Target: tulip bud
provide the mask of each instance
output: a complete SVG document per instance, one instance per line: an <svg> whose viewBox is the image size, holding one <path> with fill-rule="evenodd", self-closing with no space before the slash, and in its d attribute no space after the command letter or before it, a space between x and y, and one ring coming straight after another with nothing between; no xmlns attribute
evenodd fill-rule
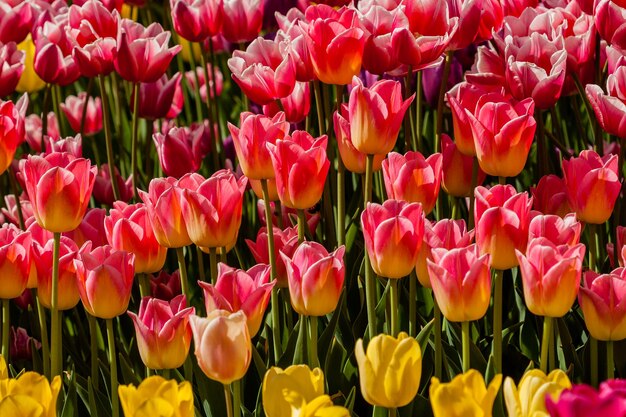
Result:
<svg viewBox="0 0 626 417"><path fill-rule="evenodd" d="M626 338L626 270L622 268L617 268L609 274L598 274L592 271L588 271L583 274L583 284L577 297L582 310L587 328L591 336L601 341L620 340Z"/></svg>
<svg viewBox="0 0 626 417"><path fill-rule="evenodd" d="M306 365L292 365L284 370L277 367L271 367L264 375L262 387L262 400L264 412L267 417L280 417L291 415L292 409L291 403L286 398L284 392L288 390L290 394L297 397L301 403L307 403L324 394L324 376L321 368L316 368L312 370Z"/></svg>
<svg viewBox="0 0 626 417"><path fill-rule="evenodd" d="M565 373L560 369L552 371L547 375L543 372L537 369L533 369L524 373L517 387L511 377L507 377L504 382L503 389L503 394L509 415L513 415L521 417L530 417L543 414L547 416L546 404L546 400L551 399L556 399L564 389L571 388L571 383Z"/></svg>
<svg viewBox="0 0 626 417"><path fill-rule="evenodd" d="M154 414L155 410L170 410L175 417L194 417L194 406L193 389L190 381L184 381L179 384L174 380L166 380L160 376L155 375L145 379L136 387L131 384L118 386L119 397L125 417L139 417Z"/></svg>
<svg viewBox="0 0 626 417"><path fill-rule="evenodd" d="M502 375L499 374L494 377L488 387L486 387L483 377L479 372L474 369L470 370L453 378L449 383L441 383L438 378L433 376L430 387L430 399L433 410L434 417L461 417L468 414L475 416L491 416L494 402L502 381ZM457 404L463 404L463 408L459 409Z"/></svg>

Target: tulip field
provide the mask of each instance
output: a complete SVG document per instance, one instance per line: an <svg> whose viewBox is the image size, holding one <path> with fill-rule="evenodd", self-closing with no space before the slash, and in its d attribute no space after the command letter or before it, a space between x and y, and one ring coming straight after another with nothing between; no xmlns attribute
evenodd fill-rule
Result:
<svg viewBox="0 0 626 417"><path fill-rule="evenodd" d="M626 0L0 0L0 417L626 417L626 194L624 187L626 144Z"/></svg>

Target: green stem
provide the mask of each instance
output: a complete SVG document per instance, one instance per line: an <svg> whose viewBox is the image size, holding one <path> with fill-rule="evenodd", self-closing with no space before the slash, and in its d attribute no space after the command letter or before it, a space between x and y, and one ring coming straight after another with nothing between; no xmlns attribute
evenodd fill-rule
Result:
<svg viewBox="0 0 626 417"><path fill-rule="evenodd" d="M185 297L189 304L189 298L190 296L188 286L188 281L186 264L184 256L184 252L183 247L179 247L181 248L176 248L177 259L178 261L182 293Z"/></svg>
<svg viewBox="0 0 626 417"><path fill-rule="evenodd" d="M376 308L375 277L367 251L364 258L365 264L365 281L366 301L369 335L370 341L377 334L376 315L375 306ZM365 184L365 196L364 207L367 208L367 203L372 199L372 181L373 163L374 155L367 155L366 163Z"/></svg>
<svg viewBox="0 0 626 417"><path fill-rule="evenodd" d="M207 61L205 57L204 50L201 54L201 64L205 75L206 97L206 103L208 114L208 119L210 135L212 160L213 164L213 169L217 170L220 165L219 163L218 146L217 147L218 139L214 127L214 123L215 121L213 116L214 112L210 102L211 98L209 82L209 74L207 66Z"/></svg>
<svg viewBox="0 0 626 417"><path fill-rule="evenodd" d="M98 336L97 319L93 316L87 313L87 317L89 326L90 336L90 346L91 356L90 360L91 364L91 382L93 386L94 390L98 391L99 381L99 372L98 349Z"/></svg>
<svg viewBox="0 0 626 417"><path fill-rule="evenodd" d="M300 347L299 351L297 348L292 360L292 365L298 365L302 364L306 362L305 358L308 356L308 339L309 337L307 329L307 323L306 316L301 314L298 321L298 333L296 343L296 345Z"/></svg>
<svg viewBox="0 0 626 417"><path fill-rule="evenodd" d="M83 102L83 104L80 122L80 129L79 133L84 136L84 130L86 119L88 104L93 84L93 78L89 78L89 79L86 90L85 91L85 98Z"/></svg>
<svg viewBox="0 0 626 417"><path fill-rule="evenodd" d="M46 147L45 146L45 137L48 132L48 119L47 115L48 115L51 96L51 84L46 84L46 88L45 88L43 101L42 108L42 114L41 119L42 119L41 151L45 152Z"/></svg>
<svg viewBox="0 0 626 417"><path fill-rule="evenodd" d="M53 237L54 241L53 252L53 268L52 283L51 306L51 373L52 377L60 375L62 366L61 361L62 337L60 322L60 314L58 308L58 292L59 270L60 234L59 232L54 232Z"/></svg>
<svg viewBox="0 0 626 417"><path fill-rule="evenodd" d="M405 151L410 151L415 142L414 135L414 117L412 112L409 107L408 114L409 117L405 117L404 122L405 147ZM411 96L412 88L411 84L413 73L410 65L404 80L405 82L405 99Z"/></svg>
<svg viewBox="0 0 626 417"><path fill-rule="evenodd" d="M307 225L306 220L305 213L303 209L298 209L297 211L298 221L297 219L298 231L298 244L302 243L305 239L306 229Z"/></svg>
<svg viewBox="0 0 626 417"><path fill-rule="evenodd" d="M537 155L539 168L538 173L539 178L547 173L548 167L548 158L545 140L545 130L544 126L542 110L537 108L535 111L535 118L537 125Z"/></svg>
<svg viewBox="0 0 626 417"><path fill-rule="evenodd" d="M542 340L541 348L540 365L540 369L545 373L549 372L548 365L548 359L550 343L550 338L553 331L553 317L544 317Z"/></svg>
<svg viewBox="0 0 626 417"><path fill-rule="evenodd" d="M137 168L137 156L138 134L138 127L139 119L138 115L139 97L140 83L133 83L133 110L132 121L131 144L131 166L132 180L133 192L135 197L138 195L137 192L138 175Z"/></svg>
<svg viewBox="0 0 626 417"><path fill-rule="evenodd" d="M37 307L37 311L40 325L41 337L41 341L43 356L43 363L44 375L51 381L50 369L51 361L47 325L47 321L45 311L35 290L33 290L35 297Z"/></svg>
<svg viewBox="0 0 626 417"><path fill-rule="evenodd" d="M217 82L213 81L212 84L213 96L215 103L215 114L216 122L218 126L220 134L220 138L225 136L225 129L222 121L221 112L221 108L217 92ZM213 39L209 36L209 49L211 65L211 70L212 80L216 80L216 67L217 65L216 60L216 56L214 48ZM222 155L221 150L221 144L218 140L216 143L218 152ZM208 88L209 85L207 83L207 92L209 91Z"/></svg>
<svg viewBox="0 0 626 417"><path fill-rule="evenodd" d="M150 296L151 292L150 287L150 280L149 275L145 273L140 273L138 279L139 277L139 283L140 295L142 299L147 296Z"/></svg>
<svg viewBox="0 0 626 417"><path fill-rule="evenodd" d="M409 277L409 335L414 338L417 334L417 277L414 269Z"/></svg>
<svg viewBox="0 0 626 417"><path fill-rule="evenodd" d="M313 82L316 107L318 122L319 135L325 134L326 129L325 124L325 120L323 100L321 90L320 83L318 80L314 80Z"/></svg>
<svg viewBox="0 0 626 417"><path fill-rule="evenodd" d="M590 360L591 386L598 388L598 341L593 337L589 335L590 341Z"/></svg>
<svg viewBox="0 0 626 417"><path fill-rule="evenodd" d="M209 257L211 284L215 285L217 281L218 272L217 263L217 248L209 248Z"/></svg>
<svg viewBox="0 0 626 417"><path fill-rule="evenodd" d="M610 340L606 342L607 365L607 379L613 379L614 377L614 341Z"/></svg>
<svg viewBox="0 0 626 417"><path fill-rule="evenodd" d="M388 416L391 417L396 417L397 415L397 408L393 407L392 408L388 408Z"/></svg>
<svg viewBox="0 0 626 417"><path fill-rule="evenodd" d="M10 340L9 336L10 330L10 303L9 299L2 299L2 349L1 353L6 362L6 363L10 363L9 352L9 344Z"/></svg>
<svg viewBox="0 0 626 417"><path fill-rule="evenodd" d="M193 71L194 81L194 93L195 95L194 100L196 107L196 115L198 123L202 124L204 119L202 109L202 102L200 92L200 83L197 71L197 64L195 56L193 50L193 43L189 41L190 55L190 63ZM205 80L205 85L208 85L207 80ZM200 48L202 48L202 44L200 44ZM185 79L187 77L182 77Z"/></svg>
<svg viewBox="0 0 626 417"><path fill-rule="evenodd" d="M318 318L315 316L308 316L309 326L310 339L309 348L309 361L311 368L319 367L318 348Z"/></svg>
<svg viewBox="0 0 626 417"><path fill-rule="evenodd" d="M200 279L202 281L206 281L206 274L204 268L204 260L203 256L204 254L198 245L197 247L196 245L196 252L198 268Z"/></svg>
<svg viewBox="0 0 626 417"><path fill-rule="evenodd" d="M588 245L589 243L589 269L596 272L597 266L598 255L597 252L597 228L595 224L587 224L589 232L589 240Z"/></svg>
<svg viewBox="0 0 626 417"><path fill-rule="evenodd" d="M465 320L462 324L462 369L465 374L470 368L470 339L471 335L470 334L470 322Z"/></svg>
<svg viewBox="0 0 626 417"><path fill-rule="evenodd" d="M444 97L447 89L448 79L450 71L452 60L452 51L448 51L446 54L443 72L440 86L437 107L436 132L435 143L435 147L434 152L440 152L441 146L441 140L443 121Z"/></svg>
<svg viewBox="0 0 626 417"><path fill-rule="evenodd" d="M389 279L390 288L389 295L389 302L391 315L390 316L390 332L392 336L396 337L400 330L400 324L398 318L398 311L399 307L398 298L398 279Z"/></svg>
<svg viewBox="0 0 626 417"><path fill-rule="evenodd" d="M442 375L443 362L442 347L442 318L441 311L435 298L433 293L434 313L434 321L435 343L435 376L440 379Z"/></svg>
<svg viewBox="0 0 626 417"><path fill-rule="evenodd" d="M494 364L495 374L502 373L502 321L503 277L503 270L495 270L494 279L495 283L493 311L493 342Z"/></svg>
<svg viewBox="0 0 626 417"><path fill-rule="evenodd" d="M338 246L345 245L345 167L341 158L342 157L338 157L337 182L337 242Z"/></svg>
<svg viewBox="0 0 626 417"><path fill-rule="evenodd" d="M102 114L104 129L107 161L114 199L119 200L120 196L117 181L115 174L115 164L112 143L112 135L108 103L108 96L106 92L104 75L99 75L98 78L102 103ZM88 93L86 96L85 110L87 106ZM136 95L134 98L136 103L138 98ZM135 104L134 108L137 108Z"/></svg>
<svg viewBox="0 0 626 417"><path fill-rule="evenodd" d="M422 142L421 138L423 106L422 85L422 72L421 70L417 72L416 93L416 113L415 122L414 143L413 145L415 150L420 151L422 150Z"/></svg>
<svg viewBox="0 0 626 417"><path fill-rule="evenodd" d="M479 169L478 161L476 155L472 159L472 170L471 185L471 189L469 198L470 200L468 217L469 215L469 230L473 230L475 223L474 209L475 203L475 189L477 185L478 177L478 167Z"/></svg>
<svg viewBox="0 0 626 417"><path fill-rule="evenodd" d="M234 381L231 385L233 393L233 407L234 417L240 417L241 415L241 380L236 380L238 381Z"/></svg>
<svg viewBox="0 0 626 417"><path fill-rule="evenodd" d="M112 417L119 417L118 383L117 370L117 357L115 343L115 338L113 326L113 319L107 319L106 321L107 335L109 350L110 373L111 381L111 391L112 413Z"/></svg>
<svg viewBox="0 0 626 417"><path fill-rule="evenodd" d="M15 198L16 209L18 218L18 222L20 229L24 230L25 228L24 218L22 208L22 204L19 195L17 181L15 176L15 172L12 169L8 169L7 172L11 186L12 192Z"/></svg>
<svg viewBox="0 0 626 417"><path fill-rule="evenodd" d="M229 384L224 384L224 391L225 401L227 412L227 417L234 417L233 410L233 404L232 397Z"/></svg>

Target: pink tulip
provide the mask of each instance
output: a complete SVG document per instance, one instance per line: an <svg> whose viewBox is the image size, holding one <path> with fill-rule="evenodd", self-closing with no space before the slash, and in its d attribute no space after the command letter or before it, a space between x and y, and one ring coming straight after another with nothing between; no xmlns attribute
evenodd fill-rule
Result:
<svg viewBox="0 0 626 417"><path fill-rule="evenodd" d="M108 241L103 226L106 214L106 210L101 208L91 208L86 211L85 216L78 227L72 231L64 233L63 235L71 239L76 243L77 247L81 247L85 243L90 240L94 247L106 245Z"/></svg>
<svg viewBox="0 0 626 417"><path fill-rule="evenodd" d="M296 81L293 91L286 97L280 99L280 107L277 102L271 102L263 106L263 113L268 116L272 117L284 110L286 120L291 123L298 123L304 120L310 112L311 98L309 83L307 83Z"/></svg>
<svg viewBox="0 0 626 417"><path fill-rule="evenodd" d="M17 226L19 225L19 220L17 202L15 195L9 194L4 196L5 204L6 208L2 208L1 211L4 216L8 221ZM22 214L24 219L28 219L32 217L33 213L31 204L26 194L22 193L19 198L19 203L21 208Z"/></svg>
<svg viewBox="0 0 626 417"><path fill-rule="evenodd" d="M517 17L528 7L533 8L537 6L539 0L501 0L504 16L510 16Z"/></svg>
<svg viewBox="0 0 626 417"><path fill-rule="evenodd" d="M192 242L187 231L182 213L181 205L177 190L175 178L169 177L167 178L157 178L150 181L148 193L142 191L138 191L140 197L146 206L155 237L161 245L170 248L177 248L190 245Z"/></svg>
<svg viewBox="0 0 626 417"><path fill-rule="evenodd" d="M241 177L238 181L231 171L225 170L219 170L207 179L198 174L188 174L182 177L176 184L180 189L180 203L184 220L190 240L198 246L210 248L231 247L236 240L241 223L244 192L247 184L247 177Z"/></svg>
<svg viewBox="0 0 626 417"><path fill-rule="evenodd" d="M478 100L474 113L466 110L470 125L473 134L477 158L481 169L487 174L502 177L513 177L518 175L523 169L527 159L533 139L536 127L536 122L533 116L534 108L534 101L530 98L519 102L498 93L489 93L484 95Z"/></svg>
<svg viewBox="0 0 626 417"><path fill-rule="evenodd" d="M283 252L287 257L291 258L298 245L297 238L297 228L294 226L282 230L276 227L273 228L274 246L276 253ZM259 264L269 264L269 254L267 228L263 227L259 229L256 238L256 242L246 238L245 242L255 260ZM278 287L288 287L287 275L284 262L281 257L277 257L275 264L276 266L276 279Z"/></svg>
<svg viewBox="0 0 626 417"><path fill-rule="evenodd" d="M585 222L595 224L602 224L612 215L614 205L619 194L621 187L618 175L618 155L607 155L602 158L593 151L583 150L579 156L562 161L564 178L570 204L575 211L578 219Z"/></svg>
<svg viewBox="0 0 626 417"><path fill-rule="evenodd" d="M569 389L563 390L557 398L546 395L546 408L551 417L585 417L595 415L602 415L620 417L626 417L626 397L623 392L623 388L613 389L612 385L619 381L615 380L608 380L601 384L598 392L591 386L582 384L574 385Z"/></svg>
<svg viewBox="0 0 626 417"><path fill-rule="evenodd" d="M108 242L114 250L120 250L135 254L135 270L136 274L145 273L153 273L162 269L166 259L167 249L159 244L156 239L148 218L148 211L143 203L128 205L119 201L113 203L113 208L104 220L104 226Z"/></svg>
<svg viewBox="0 0 626 417"><path fill-rule="evenodd" d="M223 0L170 0L171 13L174 30L183 38L191 42L200 42L219 33L222 27L224 10L223 5Z"/></svg>
<svg viewBox="0 0 626 417"><path fill-rule="evenodd" d="M236 50L228 61L228 66L232 73L235 81L250 100L261 105L267 104L277 99L286 97L293 91L295 84L295 64L292 57L288 54L282 53L280 44L275 41L267 40L259 37L250 44L245 51Z"/></svg>
<svg viewBox="0 0 626 417"><path fill-rule="evenodd" d="M111 206L115 200L113 195L111 178L108 164L104 163L100 167L94 184L93 195L96 201ZM120 201L128 202L133 196L132 181L132 175L126 181L120 174L116 166L114 172L120 194Z"/></svg>
<svg viewBox="0 0 626 417"><path fill-rule="evenodd" d="M329 254L325 248L319 243L305 241L298 246L291 259L280 251L280 255L286 267L292 306L297 313L309 316L322 316L333 312L337 305L343 286L345 274L344 257L345 247L341 246L333 252Z"/></svg>
<svg viewBox="0 0 626 417"><path fill-rule="evenodd" d="M102 114L101 99L98 97L95 98L91 97L85 102L87 96L85 92L81 92L76 96L68 96L63 104L62 102L60 106L68 121L71 128L76 132L88 136L94 135L102 130L103 121ZM87 107L84 119L84 127L81 129L83 125L83 114L85 104Z"/></svg>
<svg viewBox="0 0 626 417"><path fill-rule="evenodd" d="M163 270L162 269L156 277L152 276L150 281L151 293L154 298L166 301L171 301L173 298L182 293L181 286L180 273L179 269L170 274Z"/></svg>
<svg viewBox="0 0 626 417"><path fill-rule="evenodd" d="M315 78L313 67L305 36L308 24L303 12L294 7L289 10L284 16L277 12L276 17L277 22L280 29L277 33L275 40L283 45L288 53L292 55L296 68L296 77L297 81L307 83Z"/></svg>
<svg viewBox="0 0 626 417"><path fill-rule="evenodd" d="M366 39L363 56L363 65L364 69L371 73L381 75L385 73L396 69L401 65L400 60L401 51L392 40L396 32L403 30L408 31L409 21L402 8L398 7L388 10L381 5L377 4L369 7L364 11L364 3L360 2L358 7L361 12L359 16L362 27L366 34Z"/></svg>
<svg viewBox="0 0 626 417"><path fill-rule="evenodd" d="M60 242L59 251L59 268L58 291L57 308L62 311L74 308L78 303L80 298L74 263L78 252L78 248L74 241L62 235ZM48 240L44 245L34 244L34 249L33 253L37 272L37 293L40 303L47 308L51 308L52 304L53 258L53 240Z"/></svg>
<svg viewBox="0 0 626 417"><path fill-rule="evenodd" d="M54 138L46 136L44 142L45 140L45 153L49 154L57 152L58 153L67 153L72 156L78 158L82 158L82 137L79 133L75 136L69 136L65 138Z"/></svg>
<svg viewBox="0 0 626 417"><path fill-rule="evenodd" d="M489 265L489 254L479 255L475 244L466 247L453 249L449 251L442 249L433 249L433 261L427 260L429 274L434 296L446 319L453 322L461 322L479 320L486 314L491 296L491 277Z"/></svg>
<svg viewBox="0 0 626 417"><path fill-rule="evenodd" d="M28 97L25 95L14 104L12 101L0 101L0 174L7 170L13 159L18 146L25 140L25 112L28 105Z"/></svg>
<svg viewBox="0 0 626 417"><path fill-rule="evenodd" d="M183 101L183 96L181 84L181 73L175 73L170 80L166 74L165 74L156 81L149 83L141 83L139 91L139 99L138 116L150 120L154 120L164 118L176 118L182 109ZM131 106L134 106L132 99L131 100Z"/></svg>
<svg viewBox="0 0 626 417"><path fill-rule="evenodd" d="M614 257L616 253L617 255L617 262L621 268L624 266L624 261L626 258L626 227L621 226L617 226L615 235L616 235L617 252L615 250L614 243L607 243L606 248L610 261L612 267L616 264Z"/></svg>
<svg viewBox="0 0 626 417"><path fill-rule="evenodd" d="M572 246L566 245L558 245L543 237L531 239L525 255L518 250L515 251L520 267L524 292L524 298L529 311L536 315L548 317L562 317L569 311L577 297L580 283L582 264L586 247L580 243Z"/></svg>
<svg viewBox="0 0 626 417"><path fill-rule="evenodd" d="M30 1L20 0L14 1L4 1L0 2L0 43L6 43L11 42L20 43L25 39L31 30L35 17L34 11Z"/></svg>
<svg viewBox="0 0 626 417"><path fill-rule="evenodd" d="M491 267L500 270L510 269L518 264L514 250L525 251L528 238L528 231L530 219L530 209L532 205L532 198L529 198L527 193L517 193L514 187L510 185L497 185L489 189L479 186L475 190L476 201L475 206L476 242L482 254L489 253L491 257Z"/></svg>
<svg viewBox="0 0 626 417"><path fill-rule="evenodd" d="M586 87L586 94L593 109L597 119L604 130L621 138L626 138L626 66L620 65L613 70L609 75L607 79L607 95L599 86L589 83Z"/></svg>
<svg viewBox="0 0 626 417"><path fill-rule="evenodd" d="M338 10L334 10L329 6L321 4L309 6L306 10L305 15L308 22L307 30L304 34L311 60L313 71L318 80L327 84L345 85L350 83L353 77L357 75L361 69L365 38L363 30L359 26L356 10L344 7Z"/></svg>
<svg viewBox="0 0 626 417"><path fill-rule="evenodd" d="M128 19L121 19L117 40L117 56L115 60L115 69L123 79L135 83L152 83L158 81L166 71L175 55L181 50L180 44L169 49L168 44L171 35L169 31L164 31L160 24L154 22L146 28L140 24Z"/></svg>
<svg viewBox="0 0 626 417"><path fill-rule="evenodd" d="M361 223L363 230L367 252L373 269L376 274L383 277L395 279L409 275L415 267L424 235L424 214L420 203L409 203L397 200L387 200L382 205L369 203L361 216Z"/></svg>
<svg viewBox="0 0 626 417"><path fill-rule="evenodd" d="M8 96L14 92L24 69L25 55L24 51L18 50L17 46L14 42L0 43L0 97Z"/></svg>
<svg viewBox="0 0 626 417"><path fill-rule="evenodd" d="M196 76L199 84L199 91L202 102L206 102L208 96L214 99L214 90L213 71L215 71L215 78L216 82L215 89L220 97L223 89L223 75L219 67L217 65L214 69L209 62L207 65L207 70L209 77L208 87L205 78L205 73L201 66L196 67L195 74L193 70L185 72L185 78L191 90L195 91L196 81Z"/></svg>
<svg viewBox="0 0 626 417"><path fill-rule="evenodd" d="M468 84L474 87L494 91L502 91L504 86L506 85L505 70L506 65L504 57L504 50L498 51L484 45L479 46L471 69L466 74L465 78L467 82L462 82L457 86Z"/></svg>
<svg viewBox="0 0 626 417"><path fill-rule="evenodd" d="M442 174L441 183L442 187L449 195L457 197L468 197L472 192L472 178L468 173L472 172L474 162L472 157L463 154L459 150L456 144L444 133L441 138L442 150ZM477 179L475 185L481 185L484 181L486 174L478 167Z"/></svg>
<svg viewBox="0 0 626 417"><path fill-rule="evenodd" d="M178 295L169 302L145 296L141 301L138 315L129 311L128 314L133 321L137 338L137 345L142 360L145 366L152 369L175 369L182 366L188 354L192 337L191 328L189 322L189 316L195 312L194 306L186 308L186 300L184 295Z"/></svg>
<svg viewBox="0 0 626 417"><path fill-rule="evenodd" d="M263 115L256 115L249 112L244 112L240 114L240 126L239 128L229 123L228 126L232 136L235 149L241 169L248 178L261 180L274 178L275 174L270 153L266 146L267 143L275 144L277 140L283 139L289 134L290 126L288 122L286 122L284 113L280 112L275 115L271 118Z"/></svg>
<svg viewBox="0 0 626 417"><path fill-rule="evenodd" d="M242 43L251 41L257 37L261 31L263 20L263 0L224 0L224 17L222 30L222 34L225 39L232 43Z"/></svg>
<svg viewBox="0 0 626 417"><path fill-rule="evenodd" d="M579 244L582 225L576 219L574 213L566 215L564 218L554 215L537 215L530 220L529 229L529 242L536 238L545 238L556 246L565 245L571 247Z"/></svg>
<svg viewBox="0 0 626 417"><path fill-rule="evenodd" d="M425 215L429 214L434 208L440 188L442 173L442 155L437 153L425 158L421 153L410 151L404 155L394 152L389 153L387 157L382 163L383 177L388 198L398 200L421 203Z"/></svg>
<svg viewBox="0 0 626 417"><path fill-rule="evenodd" d="M626 339L626 274L624 268L614 269L610 274L599 274L589 270L583 274L583 283L578 298L583 314L587 328L591 336L602 341Z"/></svg>
<svg viewBox="0 0 626 417"><path fill-rule="evenodd" d="M353 86L349 100L349 117L352 143L357 150L366 154L388 154L395 145L397 138L405 113L413 100L414 95L403 101L400 82L389 80L383 80L376 82L371 88L366 88L360 79L354 77Z"/></svg>
<svg viewBox="0 0 626 417"><path fill-rule="evenodd" d="M9 355L11 359L17 361L21 360L32 361L33 355L32 349L39 350L41 347L41 343L33 337L29 336L27 330L21 327L15 328L11 325L10 332L10 344Z"/></svg>
<svg viewBox="0 0 626 417"><path fill-rule="evenodd" d="M96 167L91 165L89 160L74 157L66 153L52 153L44 157L29 155L23 167L22 174L24 178L27 193L31 202L36 220L44 228L53 232L65 232L73 230L80 224L87 208L96 177Z"/></svg>
<svg viewBox="0 0 626 417"><path fill-rule="evenodd" d="M40 117L34 113L24 118L24 124L26 135L26 141L31 149L36 152L42 152L46 149L42 149L42 121ZM47 116L47 136L58 140L60 137L58 122L55 112L49 112Z"/></svg>
<svg viewBox="0 0 626 417"><path fill-rule="evenodd" d="M246 317L243 311L232 313L222 310L216 310L208 314L207 318L201 318L195 315L189 317L194 339L195 353L200 368L206 376L223 384L229 384L242 378L245 374L251 362L251 341L246 322Z"/></svg>
<svg viewBox="0 0 626 417"><path fill-rule="evenodd" d="M271 201L270 205L270 209L272 217L272 224L277 225L282 221L284 225L296 225L297 221L297 210L292 208L285 207L283 204L280 208L281 209L280 213L277 212L275 204ZM304 211L306 223L311 234L313 236L321 218L320 212L312 209L305 209ZM267 227L265 220L265 205L262 199L258 199L257 202L257 213L262 227Z"/></svg>
<svg viewBox="0 0 626 417"><path fill-rule="evenodd" d="M598 32L605 41L610 44L622 48L626 47L626 37L624 34L626 14L626 4L622 4L618 1L606 0L597 0L594 15Z"/></svg>
<svg viewBox="0 0 626 417"><path fill-rule="evenodd" d="M5 299L11 299L20 296L26 288L29 279L31 264L31 243L32 239L29 232L24 232L20 230L15 226L10 224L4 224L0 229L0 276L2 280L0 287L0 298Z"/></svg>
<svg viewBox="0 0 626 417"><path fill-rule="evenodd" d="M179 178L188 173L199 171L204 158L210 150L210 144L206 135L206 129L204 125L200 126L196 126L189 127L172 127L166 134L156 133L152 136L155 144L163 172L167 175Z"/></svg>
<svg viewBox="0 0 626 417"><path fill-rule="evenodd" d="M474 230L467 232L465 220L457 220L443 219L433 223L425 219L424 224L424 236L423 241L420 247L416 264L416 273L419 281L425 288L432 288L427 265L428 260L433 261L432 250L438 248L450 250L469 246L472 242L474 235Z"/></svg>
<svg viewBox="0 0 626 417"><path fill-rule="evenodd" d="M65 29L68 22L67 15L63 14L55 17L47 21L37 28L33 37L36 48L34 62L34 70L41 79L47 83L54 84L58 84L62 86L70 84L77 80L80 76L80 72L78 66L72 56L72 51L76 45L76 41Z"/></svg>
<svg viewBox="0 0 626 417"><path fill-rule="evenodd" d="M79 293L85 310L92 316L104 319L111 319L124 313L128 308L134 277L134 254L123 251L118 251L107 245L92 249L92 244L88 242L83 246L74 262L76 273Z"/></svg>
<svg viewBox="0 0 626 417"><path fill-rule="evenodd" d="M81 48L102 38L110 38L115 39L117 36L120 17L118 11L110 11L102 2L94 0L89 0L80 5L74 4L69 8L68 17L69 32L76 41Z"/></svg>
<svg viewBox="0 0 626 417"><path fill-rule="evenodd" d="M567 191L564 180L552 174L541 177L536 187L531 187L530 190L533 197L534 205L534 209L546 214L554 214L563 217L569 213L574 212L569 203L567 195Z"/></svg>
<svg viewBox="0 0 626 417"><path fill-rule="evenodd" d="M480 0L446 0L448 16L450 20L458 18L456 31L452 35L448 47L449 50L456 50L463 49L474 43L479 31L481 22L481 14L488 11L483 10L483 2ZM445 27L445 23L440 20L435 20L441 27Z"/></svg>
<svg viewBox="0 0 626 417"><path fill-rule="evenodd" d="M217 310L225 310L230 312L243 311L247 318L246 322L250 336L253 337L259 332L264 314L269 302L272 289L277 281L270 282L270 269L268 265L258 264L246 271L229 267L225 264L219 262L217 280L215 285L200 281L198 283L203 290L206 309L207 313Z"/></svg>
<svg viewBox="0 0 626 417"><path fill-rule="evenodd" d="M330 165L326 152L327 142L327 136L323 135L318 138L314 138L308 133L304 131L295 131L291 136L287 136L281 140L277 140L275 145L271 143L266 143L273 164L278 194L282 204L289 208L302 209L307 209L314 206L320 200Z"/></svg>

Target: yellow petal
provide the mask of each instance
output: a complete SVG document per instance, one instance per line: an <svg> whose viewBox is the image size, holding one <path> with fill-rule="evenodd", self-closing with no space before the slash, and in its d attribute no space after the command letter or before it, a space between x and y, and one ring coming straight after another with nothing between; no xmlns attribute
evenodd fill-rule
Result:
<svg viewBox="0 0 626 417"><path fill-rule="evenodd" d="M0 403L0 416L23 417L43 417L45 412L44 407L31 397L24 395L15 395L4 398Z"/></svg>

